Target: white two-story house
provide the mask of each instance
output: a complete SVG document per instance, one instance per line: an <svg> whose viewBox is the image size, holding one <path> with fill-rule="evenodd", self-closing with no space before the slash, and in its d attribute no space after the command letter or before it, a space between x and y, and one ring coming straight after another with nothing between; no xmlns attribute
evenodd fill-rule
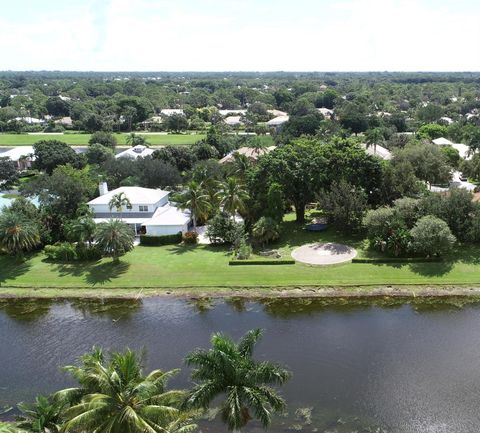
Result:
<svg viewBox="0 0 480 433"><path fill-rule="evenodd" d="M144 234L157 236L173 234L180 232L185 233L190 229L191 219L189 212L180 210L169 202L169 192L164 190L139 187L121 187L108 192L108 185L104 182L99 185L100 196L88 202L88 205L94 213L94 219L96 223L104 222L114 218L120 219L134 228L137 234ZM120 209L114 207L110 209L110 204L113 197L122 193L129 199L130 205L124 206Z"/></svg>

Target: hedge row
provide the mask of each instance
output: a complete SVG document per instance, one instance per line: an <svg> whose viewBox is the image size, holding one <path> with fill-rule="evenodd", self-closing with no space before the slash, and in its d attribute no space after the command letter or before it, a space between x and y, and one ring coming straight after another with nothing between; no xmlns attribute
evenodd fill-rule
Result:
<svg viewBox="0 0 480 433"><path fill-rule="evenodd" d="M290 265L295 264L295 260L291 259L281 259L261 260L257 260L251 259L253 260L230 260L229 263L230 266L247 265Z"/></svg>
<svg viewBox="0 0 480 433"><path fill-rule="evenodd" d="M441 257L408 257L404 258L398 257L392 258L394 257L385 257L383 258L356 258L352 259L352 263L420 263L439 262L443 261Z"/></svg>
<svg viewBox="0 0 480 433"><path fill-rule="evenodd" d="M143 235L140 236L140 245L147 246L160 246L164 245L177 244L182 242L182 234L183 233L179 232L176 234L159 236Z"/></svg>

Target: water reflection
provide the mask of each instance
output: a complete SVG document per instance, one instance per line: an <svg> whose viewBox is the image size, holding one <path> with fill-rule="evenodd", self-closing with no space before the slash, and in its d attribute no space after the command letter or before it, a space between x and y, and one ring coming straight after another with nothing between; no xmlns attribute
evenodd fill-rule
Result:
<svg viewBox="0 0 480 433"><path fill-rule="evenodd" d="M76 310L80 312L85 318L94 315L105 316L109 318L113 321L124 320L129 319L142 308L142 300L138 299L75 299L70 301L71 306Z"/></svg>
<svg viewBox="0 0 480 433"><path fill-rule="evenodd" d="M44 317L49 313L50 309L53 304L53 300L43 299L0 299L0 310L4 312L12 319L22 322L34 322Z"/></svg>
<svg viewBox="0 0 480 433"><path fill-rule="evenodd" d="M289 433L300 431L309 433L338 432L453 433L478 433L480 422L478 407L480 396L480 305L463 298L431 299L382 297L374 299L327 299L311 298L250 300L241 298L221 299L177 299L157 298L138 300L76 300L57 302L42 300L0 300L0 408L12 406L19 401L31 401L38 393L48 393L73 384L61 370L62 366L75 363L79 356L98 345L106 351L121 350L128 346L136 350L146 349L146 371L156 368L169 369L181 367L182 371L171 385L180 388L189 387L189 371L183 364L184 355L196 347L208 347L211 333L221 331L238 338L247 330L257 327L265 329L265 335L258 347L257 359L271 359L286 365L293 371L293 378L281 389L288 403L288 414L275 419L271 431ZM202 431L215 433L225 428L217 422L203 421ZM261 431L260 427L254 423L245 432Z"/></svg>

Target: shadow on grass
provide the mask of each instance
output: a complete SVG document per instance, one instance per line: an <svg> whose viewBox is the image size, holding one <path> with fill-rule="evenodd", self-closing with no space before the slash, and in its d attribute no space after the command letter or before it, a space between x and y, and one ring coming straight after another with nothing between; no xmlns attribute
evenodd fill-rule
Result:
<svg viewBox="0 0 480 433"><path fill-rule="evenodd" d="M444 275L450 272L453 268L454 262L450 261L440 261L442 262L424 263L410 263L409 267L411 271L420 275L430 277L439 277Z"/></svg>
<svg viewBox="0 0 480 433"><path fill-rule="evenodd" d="M116 261L110 261L108 262L83 263L61 264L57 265L56 269L60 276L61 277L85 277L85 282L93 286L102 285L120 277L129 270L130 264L122 261L114 262Z"/></svg>
<svg viewBox="0 0 480 433"><path fill-rule="evenodd" d="M190 252L194 250L199 246L194 244L189 244L179 243L181 244L170 245L167 250L171 253L178 255L184 254Z"/></svg>
<svg viewBox="0 0 480 433"><path fill-rule="evenodd" d="M279 240L273 243L269 244L269 248L274 249L279 249L283 248L292 249L306 244L318 242L329 242L343 244L356 248L360 247L363 241L363 238L353 235L347 236L335 231L333 227L326 228L327 230L319 232L309 231L305 229L306 224L293 221L285 221L281 223L280 233L281 235Z"/></svg>
<svg viewBox="0 0 480 433"><path fill-rule="evenodd" d="M13 283L16 278L24 274L30 270L31 266L27 258L18 258L10 256L0 256L0 287L8 281Z"/></svg>
<svg viewBox="0 0 480 433"><path fill-rule="evenodd" d="M125 262L120 261L116 262L114 260L110 262L106 262L92 267L86 276L86 282L93 286L98 285L102 285L120 277L127 272L130 267L130 264Z"/></svg>

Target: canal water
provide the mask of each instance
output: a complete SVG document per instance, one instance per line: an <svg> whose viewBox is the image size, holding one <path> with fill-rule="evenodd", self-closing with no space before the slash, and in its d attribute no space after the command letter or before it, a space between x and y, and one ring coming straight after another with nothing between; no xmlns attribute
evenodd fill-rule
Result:
<svg viewBox="0 0 480 433"><path fill-rule="evenodd" d="M151 298L138 301L0 301L0 407L14 406L18 401L31 401L37 393L48 393L74 384L60 368L76 361L80 355L97 345L110 350L128 347L145 351L145 369L182 367L182 372L171 384L176 387L188 387L189 371L183 364L184 355L196 347L208 347L211 333L221 331L238 338L249 329L260 327L266 332L255 354L257 358L275 360L288 366L293 373L292 380L281 389L288 403L288 413L275 418L272 432L309 432L479 433L480 426L480 304L458 306L451 303L376 303L329 301L312 299L247 301L237 300L195 300ZM224 427L214 422L202 421L202 430L209 432L225 431ZM259 431L260 427L253 422L244 431ZM2 416L7 418L15 413L13 409Z"/></svg>

